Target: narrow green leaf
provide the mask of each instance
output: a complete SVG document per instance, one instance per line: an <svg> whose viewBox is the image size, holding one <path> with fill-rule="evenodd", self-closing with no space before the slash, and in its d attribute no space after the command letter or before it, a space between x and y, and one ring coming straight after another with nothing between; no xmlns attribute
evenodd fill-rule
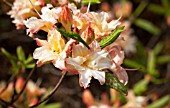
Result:
<svg viewBox="0 0 170 108"><path fill-rule="evenodd" d="M163 55L158 57L157 56L156 62L159 64L164 64L170 62L170 55Z"/></svg>
<svg viewBox="0 0 170 108"><path fill-rule="evenodd" d="M26 64L27 64L33 60L33 59L32 55L27 56L29 57L23 62Z"/></svg>
<svg viewBox="0 0 170 108"><path fill-rule="evenodd" d="M163 15L166 11L162 6L154 4L150 4L148 8L149 10L157 14Z"/></svg>
<svg viewBox="0 0 170 108"><path fill-rule="evenodd" d="M133 14L135 17L138 17L143 11L147 5L148 3L146 1L142 1L136 9Z"/></svg>
<svg viewBox="0 0 170 108"><path fill-rule="evenodd" d="M44 104L43 108L61 108L61 104L57 103L53 103L45 105Z"/></svg>
<svg viewBox="0 0 170 108"><path fill-rule="evenodd" d="M135 25L149 32L150 33L154 34L155 35L159 35L161 32L161 30L152 23L151 22L144 19L136 19L134 22Z"/></svg>
<svg viewBox="0 0 170 108"><path fill-rule="evenodd" d="M17 58L16 57L12 55L7 51L3 48L1 48L1 52L7 57L10 59L17 60Z"/></svg>
<svg viewBox="0 0 170 108"><path fill-rule="evenodd" d="M161 42L159 42L154 48L153 50L155 55L157 55L161 52L163 47L163 43Z"/></svg>
<svg viewBox="0 0 170 108"><path fill-rule="evenodd" d="M21 46L17 47L17 55L19 60L24 61L25 59L25 54Z"/></svg>
<svg viewBox="0 0 170 108"><path fill-rule="evenodd" d="M170 99L170 95L166 95L168 96L165 96L158 100L147 106L146 108L162 108L169 103Z"/></svg>
<svg viewBox="0 0 170 108"><path fill-rule="evenodd" d="M35 64L33 63L32 64L28 64L27 63L26 68L34 68Z"/></svg>
<svg viewBox="0 0 170 108"><path fill-rule="evenodd" d="M149 82L148 80L143 79L141 80L134 85L133 90L135 94L140 95L147 90L147 89Z"/></svg>
<svg viewBox="0 0 170 108"><path fill-rule="evenodd" d="M89 4L87 3L91 2L91 4L99 4L100 2L100 0L83 0L82 3L85 4Z"/></svg>
<svg viewBox="0 0 170 108"><path fill-rule="evenodd" d="M74 32L67 32L58 28L56 28L58 32L59 31L63 36L69 37L84 44L89 50L90 48L87 43L83 40L79 34Z"/></svg>
<svg viewBox="0 0 170 108"><path fill-rule="evenodd" d="M156 72L155 69L156 64L154 52L153 51L149 51L148 58L147 70L150 75L154 75L154 76L158 74Z"/></svg>
<svg viewBox="0 0 170 108"><path fill-rule="evenodd" d="M107 46L113 43L119 36L122 31L123 31L124 27L125 26L121 26L123 27L117 28L108 36L102 39L99 44L100 44L100 46L102 49Z"/></svg>
<svg viewBox="0 0 170 108"><path fill-rule="evenodd" d="M119 81L117 77L112 74L108 72L106 72L106 84L107 86L116 90L123 94L127 95L128 94L127 89L124 85L124 84Z"/></svg>

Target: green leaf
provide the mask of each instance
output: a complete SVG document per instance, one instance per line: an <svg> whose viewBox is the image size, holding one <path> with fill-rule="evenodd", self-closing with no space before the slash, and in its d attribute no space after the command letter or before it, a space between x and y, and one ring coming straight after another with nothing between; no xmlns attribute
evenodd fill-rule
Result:
<svg viewBox="0 0 170 108"><path fill-rule="evenodd" d="M135 94L140 95L147 90L147 89L149 82L148 80L143 79L141 80L134 85L133 90Z"/></svg>
<svg viewBox="0 0 170 108"><path fill-rule="evenodd" d="M1 48L1 52L7 57L8 57L8 59L12 60L10 59L14 60L18 60L17 59L16 57L12 55L7 51L3 48Z"/></svg>
<svg viewBox="0 0 170 108"><path fill-rule="evenodd" d="M87 3L91 2L91 4L99 4L100 2L100 0L83 0L82 3L85 4L89 4Z"/></svg>
<svg viewBox="0 0 170 108"><path fill-rule="evenodd" d="M44 106L42 107L44 108L61 108L61 104L57 103L50 103L52 104L48 104Z"/></svg>
<svg viewBox="0 0 170 108"><path fill-rule="evenodd" d="M153 50L155 55L157 55L162 51L163 47L163 43L161 42L159 42L154 48Z"/></svg>
<svg viewBox="0 0 170 108"><path fill-rule="evenodd" d="M33 60L33 59L32 55L27 56L29 57L23 62L26 64L27 64Z"/></svg>
<svg viewBox="0 0 170 108"><path fill-rule="evenodd" d="M33 64L28 64L27 63L26 68L34 68L35 64L36 63L31 63Z"/></svg>
<svg viewBox="0 0 170 108"><path fill-rule="evenodd" d="M124 27L125 26L121 26L123 27L117 28L108 36L102 39L99 44L100 44L100 46L102 49L107 46L113 43L119 36L122 31L123 31Z"/></svg>
<svg viewBox="0 0 170 108"><path fill-rule="evenodd" d="M116 90L123 94L127 95L128 94L127 89L124 85L124 84L120 82L116 76L114 76L114 74L108 72L104 73L106 74L106 84L107 86Z"/></svg>
<svg viewBox="0 0 170 108"><path fill-rule="evenodd" d="M154 34L155 35L159 35L161 32L161 30L149 21L148 21L144 19L136 19L134 22L135 25L149 32L150 33Z"/></svg>
<svg viewBox="0 0 170 108"><path fill-rule="evenodd" d="M138 7L136 9L133 14L135 17L138 17L143 11L147 5L148 3L146 1L142 1Z"/></svg>
<svg viewBox="0 0 170 108"><path fill-rule="evenodd" d="M86 42L82 39L78 33L72 32L67 32L58 28L55 28L64 36L69 37L84 44L89 50L90 48Z"/></svg>
<svg viewBox="0 0 170 108"><path fill-rule="evenodd" d="M170 99L170 95L166 95L168 96L165 96L158 100L147 106L146 108L162 108L169 103Z"/></svg>
<svg viewBox="0 0 170 108"><path fill-rule="evenodd" d="M159 64L164 64L170 62L170 55L163 55L158 57L157 56L156 62Z"/></svg>
<svg viewBox="0 0 170 108"><path fill-rule="evenodd" d="M154 4L150 4L148 8L149 10L157 14L163 15L166 11L162 6Z"/></svg>
<svg viewBox="0 0 170 108"><path fill-rule="evenodd" d="M24 61L25 59L25 54L21 46L20 46L18 47L17 48L17 54L18 58L20 61Z"/></svg>
<svg viewBox="0 0 170 108"><path fill-rule="evenodd" d="M156 64L154 52L153 51L149 51L148 60L147 68L147 72L151 75L156 76L158 75L158 73L155 68Z"/></svg>
<svg viewBox="0 0 170 108"><path fill-rule="evenodd" d="M162 3L164 7L169 9L170 5L170 4L169 0L161 0Z"/></svg>

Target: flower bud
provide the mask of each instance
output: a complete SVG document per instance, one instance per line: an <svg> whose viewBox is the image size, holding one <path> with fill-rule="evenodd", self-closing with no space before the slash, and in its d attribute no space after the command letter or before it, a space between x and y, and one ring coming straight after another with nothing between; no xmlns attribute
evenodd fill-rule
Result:
<svg viewBox="0 0 170 108"><path fill-rule="evenodd" d="M62 25L63 25L67 32L70 32L71 30L71 26L73 18L72 19L72 14L70 10L67 6L64 6L62 9L62 10L60 14L59 19Z"/></svg>
<svg viewBox="0 0 170 108"><path fill-rule="evenodd" d="M83 36L84 40L88 43L86 44L90 44L94 39L95 35L94 36L94 31L89 25L85 30Z"/></svg>

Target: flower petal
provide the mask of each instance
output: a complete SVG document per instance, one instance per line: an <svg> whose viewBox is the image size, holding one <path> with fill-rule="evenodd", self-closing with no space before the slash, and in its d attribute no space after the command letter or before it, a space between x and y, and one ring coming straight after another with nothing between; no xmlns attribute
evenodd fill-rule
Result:
<svg viewBox="0 0 170 108"><path fill-rule="evenodd" d="M80 86L84 86L82 87L87 88L89 85L92 75L92 74L90 69L86 69L83 71L79 71L80 75L79 73L79 80Z"/></svg>
<svg viewBox="0 0 170 108"><path fill-rule="evenodd" d="M82 57L79 56L75 58L66 58L66 63L71 65L75 67L75 69L79 70L77 71L81 70L85 70L85 67L81 66L84 62L86 59Z"/></svg>
<svg viewBox="0 0 170 108"><path fill-rule="evenodd" d="M41 46L43 47L36 48L33 54L33 58L35 59L39 59L38 60L37 62L38 66L40 66L45 63L52 60L56 59L58 56L58 54L57 53L53 53L47 46Z"/></svg>

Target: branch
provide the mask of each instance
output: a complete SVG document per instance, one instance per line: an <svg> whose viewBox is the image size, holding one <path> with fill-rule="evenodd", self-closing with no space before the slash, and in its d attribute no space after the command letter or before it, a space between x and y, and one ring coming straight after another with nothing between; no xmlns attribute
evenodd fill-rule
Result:
<svg viewBox="0 0 170 108"><path fill-rule="evenodd" d="M26 87L29 80L37 66L36 64L33 69L31 71L27 77L25 82L24 85L21 90L18 94L19 95L15 95L17 96L12 100L10 104L13 105L14 102L16 102L24 91Z"/></svg>
<svg viewBox="0 0 170 108"><path fill-rule="evenodd" d="M59 81L54 88L44 99L40 101L36 104L32 106L28 107L31 108L32 108L36 107L42 103L46 101L50 98L51 98L52 95L56 92L59 87L59 86L63 80L63 79L66 74L66 72L63 72L63 73Z"/></svg>
<svg viewBox="0 0 170 108"><path fill-rule="evenodd" d="M7 89L10 82L13 81L16 76L14 75L12 75L8 81L5 87L0 91L0 95L4 93L5 90L6 92L6 88Z"/></svg>
<svg viewBox="0 0 170 108"><path fill-rule="evenodd" d="M8 108L7 107L11 105L9 105L10 103L0 98L0 103L3 103L1 104L4 108ZM12 105L11 106L12 108L16 108L16 106Z"/></svg>

